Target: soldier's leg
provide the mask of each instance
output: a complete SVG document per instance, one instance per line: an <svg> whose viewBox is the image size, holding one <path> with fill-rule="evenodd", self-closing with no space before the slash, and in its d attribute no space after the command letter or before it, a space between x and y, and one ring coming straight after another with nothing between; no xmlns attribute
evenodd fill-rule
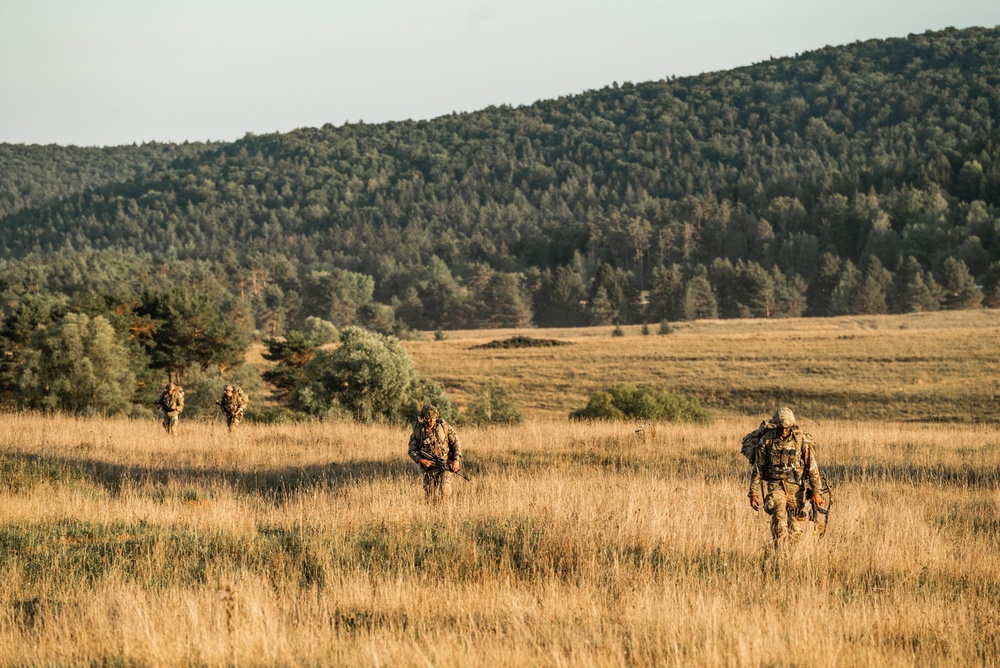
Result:
<svg viewBox="0 0 1000 668"><path fill-rule="evenodd" d="M787 502L784 490L780 483L776 484L768 483L768 491L764 501L764 509L771 517L771 532L776 548L780 548L783 543L787 533Z"/></svg>
<svg viewBox="0 0 1000 668"><path fill-rule="evenodd" d="M789 488L786 493L788 500L788 522L789 546L795 546L800 542L805 530L806 524L808 520L808 511L806 505L804 486L800 485L793 486L789 484Z"/></svg>
<svg viewBox="0 0 1000 668"><path fill-rule="evenodd" d="M440 501L442 497L442 471L436 470L425 470L424 475L424 483L425 497L427 501L435 503Z"/></svg>
<svg viewBox="0 0 1000 668"><path fill-rule="evenodd" d="M441 499L446 500L450 499L451 491L451 486L453 474L447 471L441 471L440 495Z"/></svg>

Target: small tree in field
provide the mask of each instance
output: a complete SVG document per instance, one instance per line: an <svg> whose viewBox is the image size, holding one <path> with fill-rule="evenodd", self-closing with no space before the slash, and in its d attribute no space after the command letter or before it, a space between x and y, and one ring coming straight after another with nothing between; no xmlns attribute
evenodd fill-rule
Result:
<svg viewBox="0 0 1000 668"><path fill-rule="evenodd" d="M633 385L619 384L605 391L600 391L592 395L586 406L571 413L570 418L580 420L630 420L676 422L711 423L712 419L710 413L702 407L696 398L681 394L667 392L650 388L639 388Z"/></svg>
<svg viewBox="0 0 1000 668"><path fill-rule="evenodd" d="M467 410L467 417L468 421L478 426L503 425L513 425L520 424L522 420L520 409L512 393L507 387L489 382L481 387Z"/></svg>
<svg viewBox="0 0 1000 668"><path fill-rule="evenodd" d="M387 336L356 327L347 327L341 333L339 347L331 353L317 351L315 356L302 370L308 382L296 389L295 403L297 407L317 416L326 417L346 416L365 423L382 421L398 424L405 419L417 389L417 375L411 359L395 337Z"/></svg>

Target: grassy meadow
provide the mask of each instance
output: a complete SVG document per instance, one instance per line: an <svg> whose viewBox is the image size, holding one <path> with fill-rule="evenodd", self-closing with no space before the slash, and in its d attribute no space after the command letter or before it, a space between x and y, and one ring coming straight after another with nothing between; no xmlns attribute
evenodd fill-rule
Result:
<svg viewBox="0 0 1000 668"><path fill-rule="evenodd" d="M572 329L466 331L447 333L445 341L404 341L422 376L437 379L459 403L467 403L485 381L503 382L518 392L527 416L564 419L570 411L585 405L590 393L624 381L692 394L716 412L737 415L770 414L778 403L792 404L803 417L975 422L1000 420L1000 309L904 315L773 320L729 320L674 323L675 333L660 337L657 324L649 325L649 336L640 335L640 326L623 327L624 337L611 337L612 327ZM480 349L475 346L516 335L560 340L570 345L546 348L510 349Z"/></svg>
<svg viewBox="0 0 1000 668"><path fill-rule="evenodd" d="M446 340L406 342L422 375L438 379L462 405L481 379L503 381L517 390L529 419L518 428L460 428L471 483L455 478L451 505L427 507L415 466L405 458L406 428L342 424L244 425L231 435L221 423L186 421L172 438L153 422L6 414L0 427L0 665L366 665L547 666L998 665L1000 658L1000 430L996 425L998 314L986 313L769 323L692 323L669 335L610 337L610 329L518 332L574 342L551 349L484 350L471 347L512 333L450 332ZM817 439L820 466L835 488L829 534L808 539L777 573L769 559L768 516L750 511L739 439L784 395ZM717 415L714 425L661 426L638 435L634 424L578 424L564 419L591 391L615 382L649 383L696 393ZM734 373L756 377L760 396Z"/></svg>

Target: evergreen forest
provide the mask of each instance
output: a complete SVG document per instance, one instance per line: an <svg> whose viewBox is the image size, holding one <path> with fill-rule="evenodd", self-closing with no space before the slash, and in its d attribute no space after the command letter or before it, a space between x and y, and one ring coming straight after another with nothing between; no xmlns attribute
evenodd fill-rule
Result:
<svg viewBox="0 0 1000 668"><path fill-rule="evenodd" d="M45 373L59 375L59 349L101 340L106 354L122 358L119 384L207 367L232 368L251 339L265 339L279 362L303 353L291 343L318 345L355 326L400 338L415 330L646 323L708 318L766 318L915 312L1000 306L1000 28L972 28L853 43L698 76L621 84L520 107L502 106L426 120L304 128L283 134L251 135L231 143L149 144L102 148L0 145L0 344L4 349L0 385L5 397L38 395L31 406L112 411L135 398L46 399ZM205 336L200 350L188 350L169 337Z"/></svg>

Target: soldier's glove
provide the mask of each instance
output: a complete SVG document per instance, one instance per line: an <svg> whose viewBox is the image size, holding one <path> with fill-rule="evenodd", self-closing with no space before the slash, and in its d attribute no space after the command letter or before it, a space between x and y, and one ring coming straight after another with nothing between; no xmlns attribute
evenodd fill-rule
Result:
<svg viewBox="0 0 1000 668"><path fill-rule="evenodd" d="M451 462L449 467L451 472L455 472L456 473L459 471L460 467L459 461L456 459Z"/></svg>
<svg viewBox="0 0 1000 668"><path fill-rule="evenodd" d="M750 505L753 510L756 511L758 510L760 504L760 500L758 496L755 495L750 497Z"/></svg>
<svg viewBox="0 0 1000 668"><path fill-rule="evenodd" d="M822 497L818 494L814 493L811 498L812 503L816 505L817 506L821 506L823 505L823 501Z"/></svg>
<svg viewBox="0 0 1000 668"><path fill-rule="evenodd" d="M418 459L418 462L423 468L428 469L432 468L434 466L433 462L424 458L420 458L422 459Z"/></svg>

